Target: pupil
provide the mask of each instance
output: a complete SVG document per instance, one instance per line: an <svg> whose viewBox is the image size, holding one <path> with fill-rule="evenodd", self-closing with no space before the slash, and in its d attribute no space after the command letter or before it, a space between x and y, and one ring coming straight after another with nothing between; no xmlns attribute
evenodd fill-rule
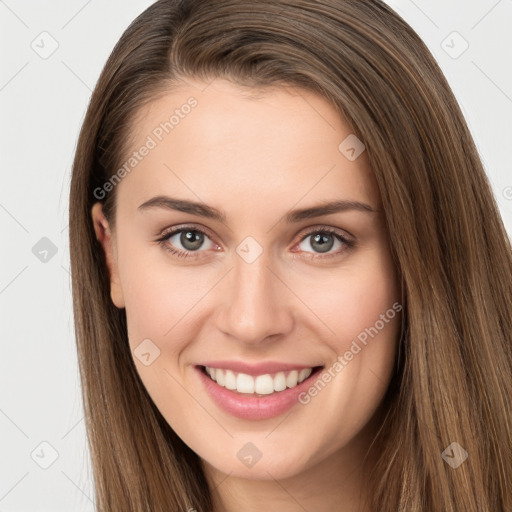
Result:
<svg viewBox="0 0 512 512"><path fill-rule="evenodd" d="M328 252L332 248L334 241L332 235L318 233L312 239L311 246L319 252ZM315 244L319 244L316 246L315 248Z"/></svg>

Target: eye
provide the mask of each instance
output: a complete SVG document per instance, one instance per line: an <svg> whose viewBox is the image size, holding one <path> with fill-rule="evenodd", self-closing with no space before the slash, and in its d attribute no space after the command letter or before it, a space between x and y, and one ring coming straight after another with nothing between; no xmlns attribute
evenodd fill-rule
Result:
<svg viewBox="0 0 512 512"><path fill-rule="evenodd" d="M200 249L212 249L217 251L221 249L218 245L214 243L206 232L202 229L192 226L180 226L164 233L157 241L169 252L174 255L181 258L198 257L197 253L201 253ZM310 231L304 235L299 243L294 247L299 247L299 251L291 251L294 252L309 252L307 246L312 249L318 255L307 256L314 259L318 258L322 259L336 256L355 246L355 241L351 240L332 228L323 227ZM330 252L337 244L338 250L334 252ZM309 243L305 241L310 238Z"/></svg>
<svg viewBox="0 0 512 512"><path fill-rule="evenodd" d="M184 258L191 257L195 257L194 252L200 252L199 249L209 249L213 248L218 250L218 246L214 244L206 232L195 227L184 226L165 233L162 237L157 240L164 248L176 256ZM205 244L205 240L208 240L207 247L204 247Z"/></svg>
<svg viewBox="0 0 512 512"><path fill-rule="evenodd" d="M341 234L336 230L332 228L323 227L308 232L297 246L303 251L307 252L308 247L318 254L326 254L326 256L313 256L313 258L326 258L336 256L355 246L355 242ZM331 249L336 248L340 249L330 254Z"/></svg>

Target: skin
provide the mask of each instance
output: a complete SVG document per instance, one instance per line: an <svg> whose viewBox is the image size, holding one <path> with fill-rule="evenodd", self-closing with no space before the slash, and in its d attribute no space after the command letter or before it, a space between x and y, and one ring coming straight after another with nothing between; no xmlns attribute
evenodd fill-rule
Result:
<svg viewBox="0 0 512 512"><path fill-rule="evenodd" d="M285 87L256 91L219 79L210 84L188 80L144 108L133 124L133 151L143 145L149 133L193 95L199 104L117 185L116 225L111 230L98 202L91 212L97 236L104 248L111 278L111 296L115 306L126 309L131 354L148 337L161 353L148 367L134 356L135 365L152 399L177 434L200 457L214 497L216 511L360 511L374 452L367 452L382 418L381 402L389 384L397 353L400 319L399 313L306 405L298 404L281 416L259 421L240 420L219 409L206 393L193 367L206 359L273 360L328 367L348 350L353 340L400 299L397 276L391 256L379 192L366 152L351 162L337 147L353 131L326 100L308 91ZM160 208L137 210L142 203L159 194L206 203L226 213L225 223L191 214ZM376 212L344 211L290 224L283 217L290 210L342 199L365 202ZM181 244L179 232L165 243L193 256L183 259L169 253L157 240L164 229L182 225L208 231L202 246L196 252ZM312 245L313 235L327 226L357 242L351 249L336 239L327 254ZM264 252L249 264L235 250L247 236L252 236ZM247 442L253 443L263 455L253 467L245 467L236 454Z"/></svg>

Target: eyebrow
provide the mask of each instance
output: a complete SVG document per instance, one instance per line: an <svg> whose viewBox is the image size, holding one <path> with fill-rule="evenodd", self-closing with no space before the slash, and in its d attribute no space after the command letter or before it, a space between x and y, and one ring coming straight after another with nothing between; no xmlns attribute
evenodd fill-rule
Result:
<svg viewBox="0 0 512 512"><path fill-rule="evenodd" d="M218 221L222 223L226 223L226 215L221 211L204 203L197 202L165 196L156 196L141 204L138 208L139 212L155 208L160 208L188 213ZM293 210L286 213L285 220L288 223L296 223L306 219L310 219L324 215L353 210L369 213L378 213L378 210L373 209L370 205L358 201L344 200L337 200L335 201L327 202L307 208Z"/></svg>

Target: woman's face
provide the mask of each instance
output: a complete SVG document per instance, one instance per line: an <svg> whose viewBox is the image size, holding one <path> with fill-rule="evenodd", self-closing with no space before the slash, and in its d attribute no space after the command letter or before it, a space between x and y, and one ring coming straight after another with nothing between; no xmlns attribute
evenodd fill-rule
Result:
<svg viewBox="0 0 512 512"><path fill-rule="evenodd" d="M393 371L400 325L400 298L378 191L365 149L329 103L311 92L283 87L256 92L220 79L208 84L190 80L145 108L134 123L132 153L125 155L125 172L118 173L119 183L110 184L117 194L115 231L109 233L98 202L92 212L97 234L105 249L111 274L111 296L117 307L126 308L129 342L135 366L154 403L178 435L211 468L232 476L263 479L291 477L337 454L348 461L359 461L374 432L375 419ZM202 368L215 368L216 383ZM335 201L339 207L324 208Z"/></svg>

